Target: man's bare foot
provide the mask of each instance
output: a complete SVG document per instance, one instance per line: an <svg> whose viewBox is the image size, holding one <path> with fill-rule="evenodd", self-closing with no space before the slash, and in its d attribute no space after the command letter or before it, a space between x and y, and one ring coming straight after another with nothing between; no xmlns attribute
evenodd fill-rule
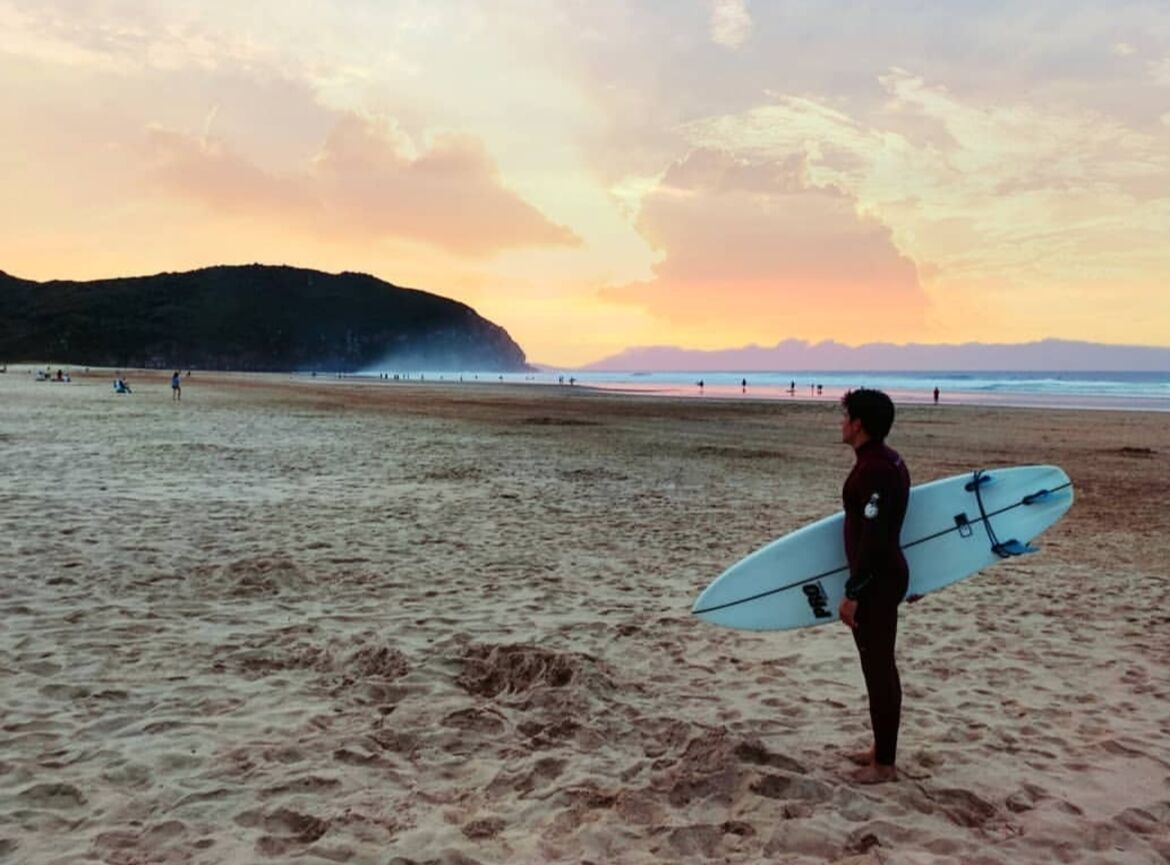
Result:
<svg viewBox="0 0 1170 865"><path fill-rule="evenodd" d="M874 764L875 758L875 749L872 747L864 751L849 753L845 755L848 760L859 766L870 766Z"/></svg>
<svg viewBox="0 0 1170 865"><path fill-rule="evenodd" d="M898 781L898 775L895 766L875 763L852 772L852 779L859 784L877 784Z"/></svg>

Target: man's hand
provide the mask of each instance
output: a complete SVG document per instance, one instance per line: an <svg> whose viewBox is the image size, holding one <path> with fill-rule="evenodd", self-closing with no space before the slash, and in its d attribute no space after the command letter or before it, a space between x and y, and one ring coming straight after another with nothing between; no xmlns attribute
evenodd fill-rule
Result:
<svg viewBox="0 0 1170 865"><path fill-rule="evenodd" d="M842 622L851 629L857 628L855 618L858 606L858 602L845 597L839 606L839 616Z"/></svg>

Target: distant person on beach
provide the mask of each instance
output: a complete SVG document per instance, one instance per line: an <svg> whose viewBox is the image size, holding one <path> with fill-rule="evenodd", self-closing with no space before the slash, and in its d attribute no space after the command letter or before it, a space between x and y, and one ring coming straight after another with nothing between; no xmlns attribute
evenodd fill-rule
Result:
<svg viewBox="0 0 1170 865"><path fill-rule="evenodd" d="M113 385L114 392L120 394L131 394L132 392L129 386L122 375L120 373L116 373Z"/></svg>
<svg viewBox="0 0 1170 865"><path fill-rule="evenodd" d="M933 391L933 401L936 406L939 403L940 391L938 387L936 386Z"/></svg>
<svg viewBox="0 0 1170 865"><path fill-rule="evenodd" d="M895 405L884 392L867 389L848 391L842 399L841 437L855 451L855 464L845 482L842 494L845 514L844 541L850 574L839 610L841 621L852 630L866 685L873 736L873 748L848 757L862 767L852 775L858 783L871 784L897 780L895 764L902 696L895 656L898 608L908 589L908 567L900 546L900 534L909 498L910 476L904 461L884 443L895 418Z"/></svg>
<svg viewBox="0 0 1170 865"><path fill-rule="evenodd" d="M175 370L171 378L171 384L173 400L181 400L181 379L180 372Z"/></svg>

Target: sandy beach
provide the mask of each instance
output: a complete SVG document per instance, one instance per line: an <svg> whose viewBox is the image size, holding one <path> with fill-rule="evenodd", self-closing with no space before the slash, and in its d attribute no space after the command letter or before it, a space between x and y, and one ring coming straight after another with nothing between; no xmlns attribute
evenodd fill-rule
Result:
<svg viewBox="0 0 1170 865"><path fill-rule="evenodd" d="M0 381L0 861L15 863L575 863L1170 863L1170 448L1165 414L916 406L903 410L891 438L919 482L979 468L1026 463L1059 463L1075 481L1078 501L1032 555L1008 561L903 610L898 648L905 694L898 784L857 787L841 752L869 744L864 690L852 642L842 625L768 634L721 630L688 614L695 594L730 563L771 539L836 510L853 454L839 442L836 403L655 399L553 387L398 383L195 373L172 402L167 372L131 373L132 396L113 395L106 372L47 384L12 366Z"/></svg>

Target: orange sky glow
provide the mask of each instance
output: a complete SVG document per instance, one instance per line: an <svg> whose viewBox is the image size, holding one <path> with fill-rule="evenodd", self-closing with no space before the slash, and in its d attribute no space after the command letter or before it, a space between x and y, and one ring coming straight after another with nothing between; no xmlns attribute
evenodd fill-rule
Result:
<svg viewBox="0 0 1170 865"><path fill-rule="evenodd" d="M1170 347L1170 6L1146 3L1093 4L1075 0L926 7L917 2L768 4L743 0L560 3L508 0L306 3L151 0L0 0L0 177L8 205L0 210L0 270L29 279L90 279L253 262L361 272L463 301L508 330L535 363L581 365L641 344L714 349L801 339L845 342L1019 342L1049 337Z"/></svg>

